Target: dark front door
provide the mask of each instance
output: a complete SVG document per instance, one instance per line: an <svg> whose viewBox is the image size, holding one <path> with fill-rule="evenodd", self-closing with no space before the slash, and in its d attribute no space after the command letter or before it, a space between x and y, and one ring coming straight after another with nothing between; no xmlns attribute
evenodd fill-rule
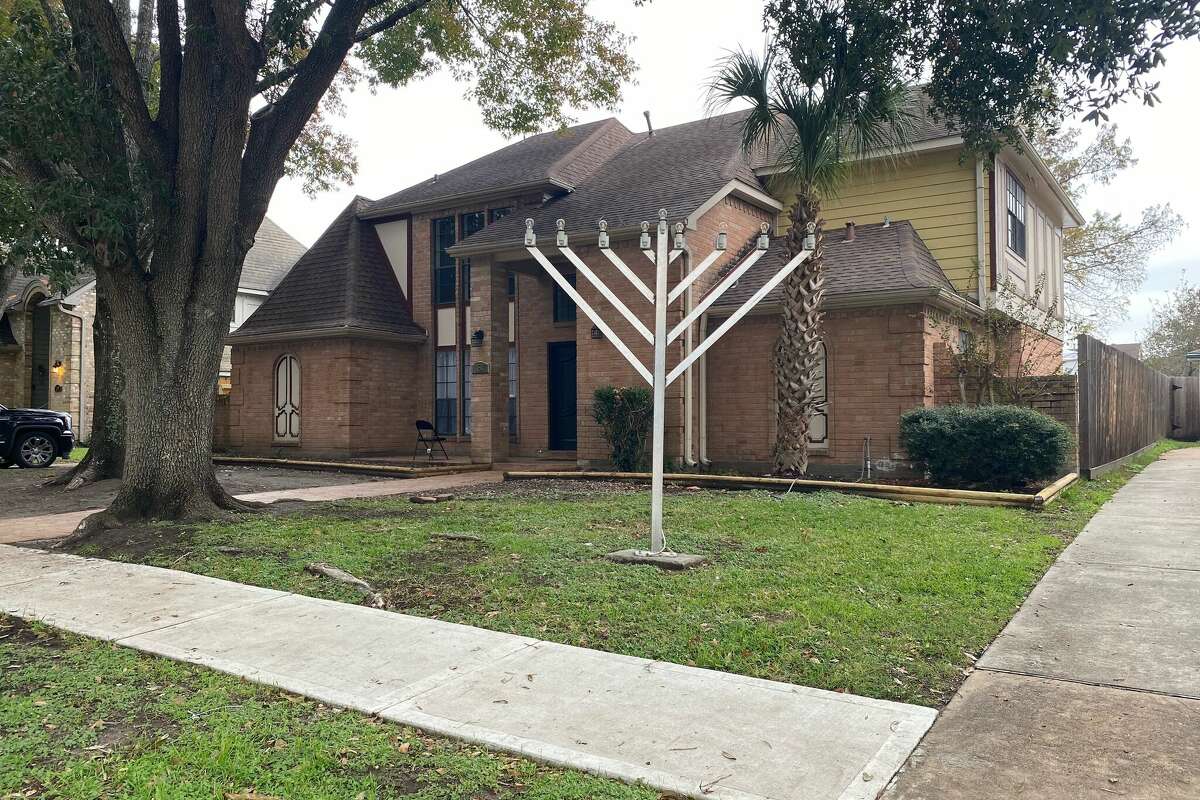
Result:
<svg viewBox="0 0 1200 800"><path fill-rule="evenodd" d="M576 343L572 341L550 343L548 376L549 398L549 446L551 450L575 450L577 446L576 365Z"/></svg>
<svg viewBox="0 0 1200 800"><path fill-rule="evenodd" d="M48 408L49 400L50 308L46 307L35 307L32 313L32 347L31 394L30 407L35 408Z"/></svg>

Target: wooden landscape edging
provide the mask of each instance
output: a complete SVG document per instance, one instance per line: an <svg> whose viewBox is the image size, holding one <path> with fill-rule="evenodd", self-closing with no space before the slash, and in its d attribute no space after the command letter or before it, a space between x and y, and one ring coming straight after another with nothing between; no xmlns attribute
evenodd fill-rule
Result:
<svg viewBox="0 0 1200 800"><path fill-rule="evenodd" d="M375 474L409 478L456 474L460 473L491 470L491 464L463 464L434 467L411 467L398 465L311 460L306 460L242 456L221 456L213 455L213 464L271 466L304 470L326 470L366 474Z"/></svg>
<svg viewBox="0 0 1200 800"><path fill-rule="evenodd" d="M1064 490L1078 479L1078 473L1070 473L1036 494L1028 494L860 483L839 481L740 476L669 473L663 477L669 483L724 488L796 489L805 491L832 490L897 501L1015 507L1037 510L1056 499ZM504 480L542 479L649 481L650 473L589 471L583 472L545 471L505 471Z"/></svg>

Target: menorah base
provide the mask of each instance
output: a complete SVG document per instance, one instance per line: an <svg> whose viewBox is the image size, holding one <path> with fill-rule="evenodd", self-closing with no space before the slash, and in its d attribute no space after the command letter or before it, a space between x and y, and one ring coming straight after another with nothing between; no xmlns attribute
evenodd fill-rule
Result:
<svg viewBox="0 0 1200 800"><path fill-rule="evenodd" d="M642 550L628 549L607 554L606 558L617 563L628 564L647 564L670 570L683 570L699 566L706 563L706 558L700 555L676 553L667 551L656 553Z"/></svg>

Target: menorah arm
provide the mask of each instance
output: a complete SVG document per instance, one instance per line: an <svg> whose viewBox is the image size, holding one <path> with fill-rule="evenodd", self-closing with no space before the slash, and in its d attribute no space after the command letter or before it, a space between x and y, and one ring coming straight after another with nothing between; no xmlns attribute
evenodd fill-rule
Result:
<svg viewBox="0 0 1200 800"><path fill-rule="evenodd" d="M732 272L719 284L702 299L685 318L672 329L668 337L668 343L673 341L686 330L714 303L731 287L765 254L766 250L755 250Z"/></svg>
<svg viewBox="0 0 1200 800"><path fill-rule="evenodd" d="M580 258L568 247L560 247L559 251L569 260L576 269L577 273L583 275L635 329L639 333L645 338L648 343L653 344L653 335L649 329L620 299L604 282L600 280Z"/></svg>
<svg viewBox="0 0 1200 800"><path fill-rule="evenodd" d="M684 279L673 288L669 293L667 302L672 303L690 287L698 278L702 276L705 272L725 251L723 250L714 250L694 269L687 274Z"/></svg>
<svg viewBox="0 0 1200 800"><path fill-rule="evenodd" d="M639 277L632 271L614 251L609 248L601 248L601 250L609 260L633 285L646 300L652 304L654 301L654 294Z"/></svg>

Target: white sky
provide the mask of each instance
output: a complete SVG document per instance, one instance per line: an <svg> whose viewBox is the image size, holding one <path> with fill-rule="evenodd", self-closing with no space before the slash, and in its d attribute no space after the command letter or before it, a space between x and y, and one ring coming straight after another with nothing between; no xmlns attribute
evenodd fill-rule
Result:
<svg viewBox="0 0 1200 800"><path fill-rule="evenodd" d="M463 97L465 87L441 73L396 90L382 88L375 95L363 88L350 95L342 128L356 140L359 171L353 185L309 199L295 180L282 180L270 204L270 217L303 242L310 245L356 193L374 200L495 150L509 141L484 127L475 105ZM1136 218L1145 205L1168 202L1190 223L1173 244L1151 260L1148 282L1132 300L1130 320L1114 322L1104 338L1116 342L1136 340L1146 324L1152 299L1161 297L1176 283L1185 267L1192 282L1200 282L1200 167L1190 139L1200 127L1200 112L1195 108L1196 80L1200 73L1200 42L1187 42L1168 49L1168 64L1160 70L1162 104L1152 109L1128 103L1111 114L1124 135L1132 137L1139 163L1108 187L1096 187L1082 203L1085 214L1097 207ZM627 86L617 116L632 130L644 130L643 111L649 109L656 128L698 119L705 114L703 88L716 63L732 48L762 49L760 0L737 0L738 14L729 13L731 3L718 0L658 0L638 9L631 0L595 0L592 12L617 22L621 30L638 34L631 51L639 68L635 85ZM592 109L577 114L581 122L608 117L610 113Z"/></svg>

